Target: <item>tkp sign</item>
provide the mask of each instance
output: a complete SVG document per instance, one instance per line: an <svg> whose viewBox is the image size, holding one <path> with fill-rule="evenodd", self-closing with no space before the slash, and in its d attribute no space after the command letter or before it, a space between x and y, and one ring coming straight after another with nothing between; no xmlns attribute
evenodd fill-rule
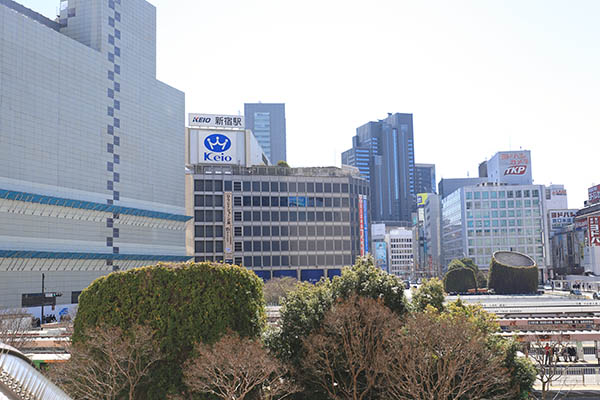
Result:
<svg viewBox="0 0 600 400"><path fill-rule="evenodd" d="M507 176L513 175L514 176L520 176L524 175L527 171L527 165L518 165L514 166L510 166L504 171L504 175Z"/></svg>

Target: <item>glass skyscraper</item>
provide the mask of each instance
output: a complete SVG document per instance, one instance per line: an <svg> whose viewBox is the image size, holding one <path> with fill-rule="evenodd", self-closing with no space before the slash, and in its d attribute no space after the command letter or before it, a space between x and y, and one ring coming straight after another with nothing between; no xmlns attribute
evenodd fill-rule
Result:
<svg viewBox="0 0 600 400"><path fill-rule="evenodd" d="M286 131L285 104L277 103L245 103L244 109L246 128L251 130L266 154L273 165L280 161L286 161Z"/></svg>
<svg viewBox="0 0 600 400"><path fill-rule="evenodd" d="M358 134L353 138L352 148L342 153L342 164L357 167L365 178L369 180L372 197L372 208L373 222L410 222L412 214L416 209L416 187L412 114L396 114L389 114L387 118L376 122L370 122L356 129Z"/></svg>

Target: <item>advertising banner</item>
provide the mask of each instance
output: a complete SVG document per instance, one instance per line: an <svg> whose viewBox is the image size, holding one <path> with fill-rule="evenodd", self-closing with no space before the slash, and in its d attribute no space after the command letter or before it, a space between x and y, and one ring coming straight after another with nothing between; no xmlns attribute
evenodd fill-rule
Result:
<svg viewBox="0 0 600 400"><path fill-rule="evenodd" d="M214 128L237 129L245 129L245 121L243 116L216 114L189 114L189 126L192 127Z"/></svg>
<svg viewBox="0 0 600 400"><path fill-rule="evenodd" d="M381 240L385 238L386 229L386 225L384 224L372 224L371 227L371 233L373 240Z"/></svg>
<svg viewBox="0 0 600 400"><path fill-rule="evenodd" d="M428 198L428 194L426 193L420 193L418 194L417 195L417 207L422 208L420 207L424 207Z"/></svg>
<svg viewBox="0 0 600 400"><path fill-rule="evenodd" d="M365 255L365 241L364 228L365 226L363 206L362 195L359 195L358 202L359 224L360 246L360 255L363 256Z"/></svg>
<svg viewBox="0 0 600 400"><path fill-rule="evenodd" d="M600 203L600 185L596 185L596 186L589 188L588 191L589 203L591 204L595 204Z"/></svg>
<svg viewBox="0 0 600 400"><path fill-rule="evenodd" d="M365 253L369 253L370 249L369 248L369 230L368 215L368 211L367 196L363 194L362 198L363 206L363 210L364 218L363 216L364 230L364 241Z"/></svg>
<svg viewBox="0 0 600 400"><path fill-rule="evenodd" d="M566 209L564 210L553 210L549 211L550 222L552 230L557 230L565 227L575 222L575 217L578 210L576 209Z"/></svg>
<svg viewBox="0 0 600 400"><path fill-rule="evenodd" d="M226 260L230 259L231 261L233 258L233 196L232 192L225 192L224 195L224 250L225 255L224 258Z"/></svg>
<svg viewBox="0 0 600 400"><path fill-rule="evenodd" d="M590 247L596 247L600 246L600 216L588 217L588 231L589 243Z"/></svg>
<svg viewBox="0 0 600 400"><path fill-rule="evenodd" d="M388 267L387 266L387 245L386 243L381 241L377 241L374 245L375 245L375 257L376 265L380 268L386 271L387 271Z"/></svg>

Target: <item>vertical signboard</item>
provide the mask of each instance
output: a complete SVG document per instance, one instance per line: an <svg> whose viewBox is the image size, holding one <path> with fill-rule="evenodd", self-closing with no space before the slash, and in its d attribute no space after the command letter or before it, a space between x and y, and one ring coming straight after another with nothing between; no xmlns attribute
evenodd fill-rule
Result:
<svg viewBox="0 0 600 400"><path fill-rule="evenodd" d="M386 271L388 271L387 264L387 246L386 242L382 241L378 241L374 243L375 251L374 249L375 254L375 257L376 265L380 268Z"/></svg>
<svg viewBox="0 0 600 400"><path fill-rule="evenodd" d="M364 207L362 199L363 195L358 195L358 200L359 226L360 244L360 255L363 256L365 255L365 240L364 229L365 225L364 216L364 212L363 207Z"/></svg>
<svg viewBox="0 0 600 400"><path fill-rule="evenodd" d="M369 251L369 237L368 230L369 232L368 226L369 228L368 217L368 211L367 196L363 194L362 198L363 206L363 213L364 235L365 251L364 249L365 254L370 252Z"/></svg>
<svg viewBox="0 0 600 400"><path fill-rule="evenodd" d="M589 243L590 247L595 247L600 246L600 216L588 217L588 231Z"/></svg>
<svg viewBox="0 0 600 400"><path fill-rule="evenodd" d="M233 196L232 192L225 192L224 195L224 260L233 260Z"/></svg>

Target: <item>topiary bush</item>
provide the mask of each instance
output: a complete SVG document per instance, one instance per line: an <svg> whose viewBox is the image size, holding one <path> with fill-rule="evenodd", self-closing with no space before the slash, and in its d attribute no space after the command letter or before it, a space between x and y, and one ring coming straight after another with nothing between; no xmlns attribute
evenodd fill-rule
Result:
<svg viewBox="0 0 600 400"><path fill-rule="evenodd" d="M456 267L449 270L444 277L444 290L448 293L462 293L466 292L470 289L476 288L476 277L472 269L465 267Z"/></svg>
<svg viewBox="0 0 600 400"><path fill-rule="evenodd" d="M534 260L522 253L503 251L494 253L491 263L489 275L488 287L494 290L498 294L536 294L538 285L538 268Z"/></svg>
<svg viewBox="0 0 600 400"><path fill-rule="evenodd" d="M114 273L98 279L82 292L79 298L79 306L74 325L73 342L86 342L85 331L101 324L118 327L127 332L134 324L150 326L164 356L165 360L154 367L138 399L166 399L168 394L180 393L184 390L181 367L188 358L196 342L215 343L228 329L242 336L255 338L260 335L265 325L265 313L261 279L252 272L237 266L206 263L172 265L162 264Z"/></svg>

